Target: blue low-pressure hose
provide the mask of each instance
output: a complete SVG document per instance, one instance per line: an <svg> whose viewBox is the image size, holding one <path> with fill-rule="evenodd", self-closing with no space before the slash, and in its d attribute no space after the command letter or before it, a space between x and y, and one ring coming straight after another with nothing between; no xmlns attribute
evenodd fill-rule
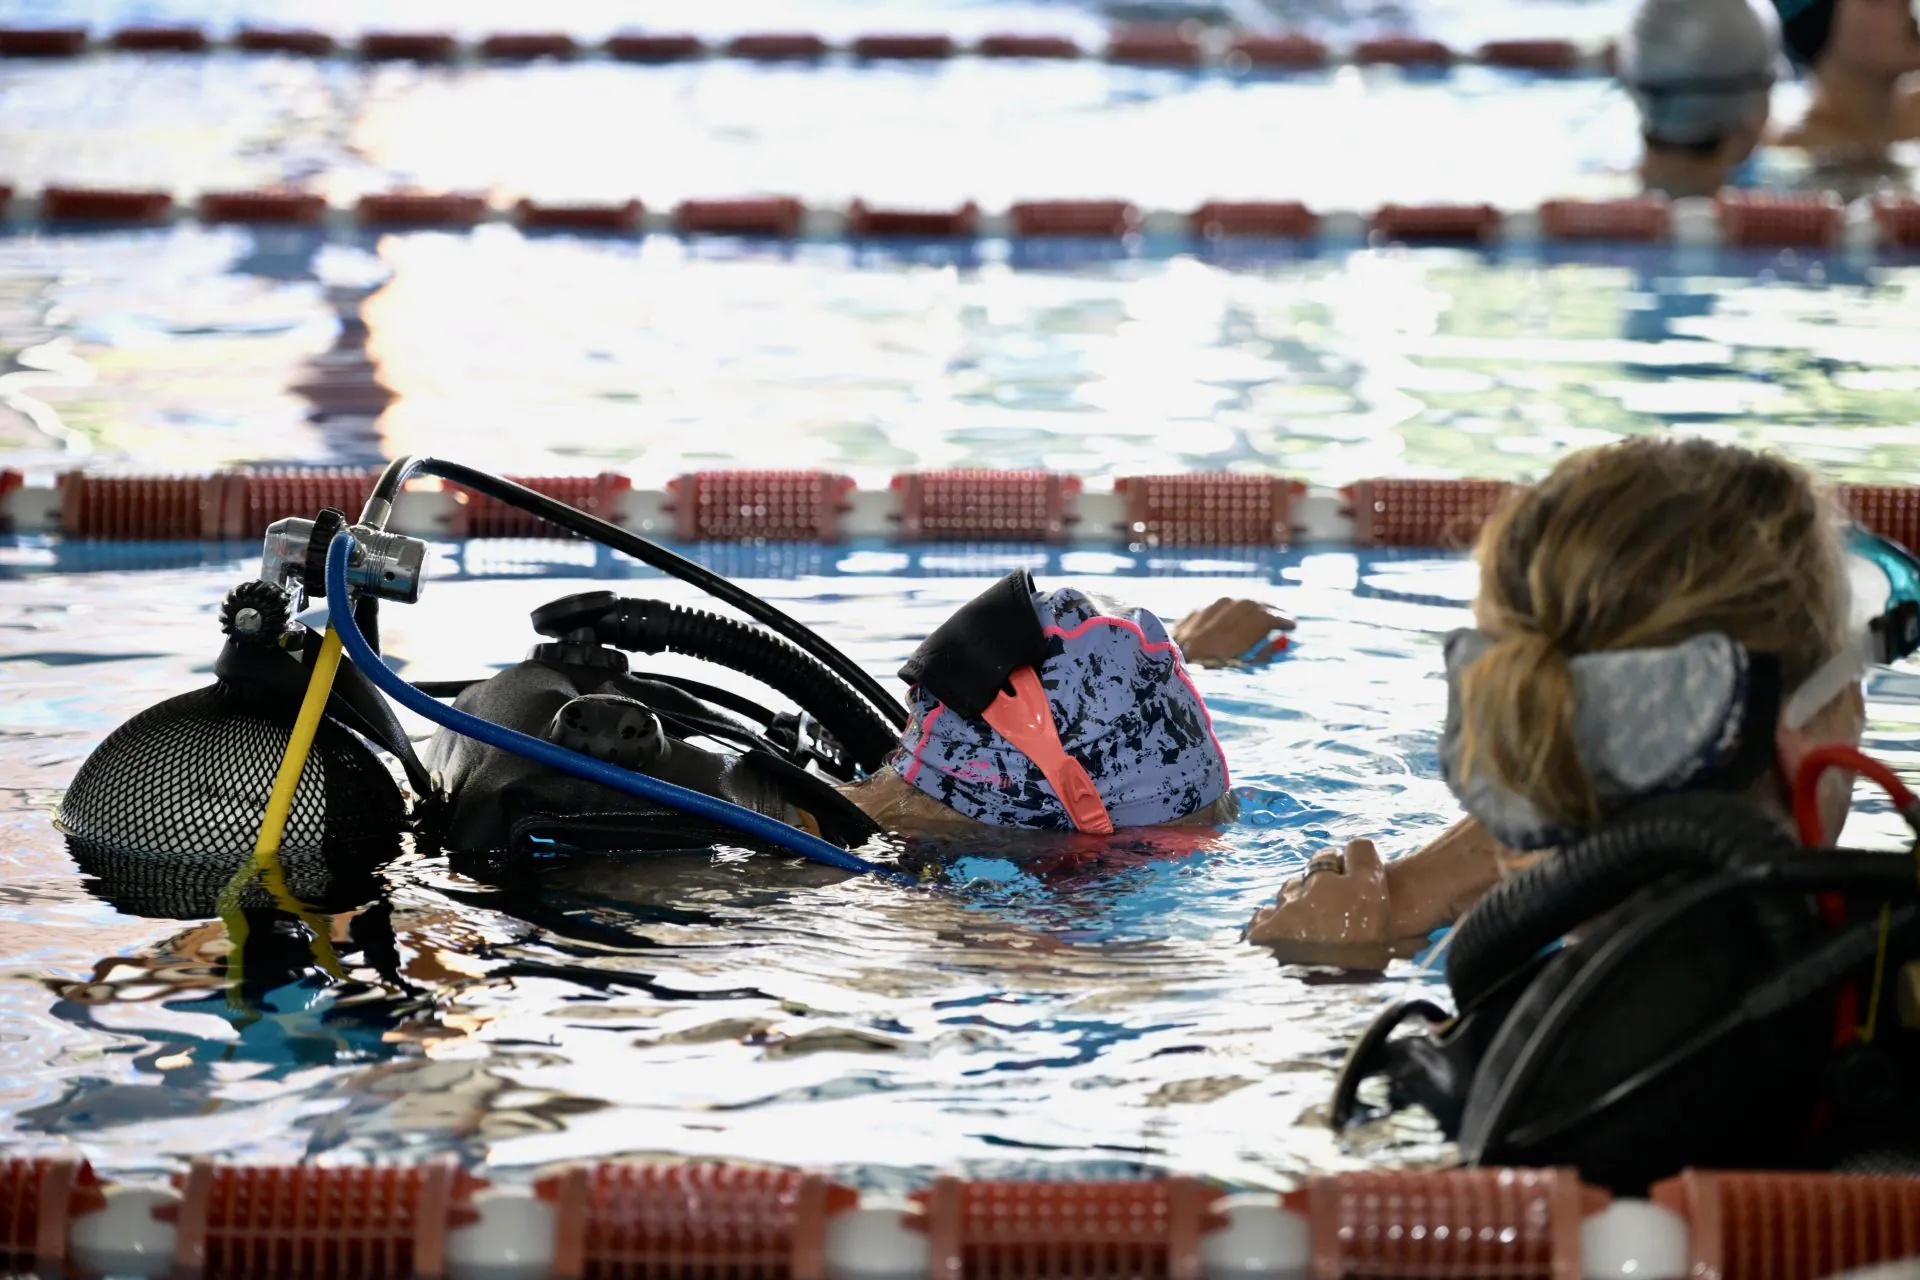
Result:
<svg viewBox="0 0 1920 1280"><path fill-rule="evenodd" d="M369 645L348 608L335 607L330 610L331 625L339 632L347 656L377 688L405 707L442 726L486 744L590 781L726 825L746 835L841 870L873 874L911 884L913 879L893 869L865 860L813 835L755 811L587 756L444 705L390 670ZM345 531L332 539L326 561L327 598L332 605L348 600L347 565L354 538Z"/></svg>

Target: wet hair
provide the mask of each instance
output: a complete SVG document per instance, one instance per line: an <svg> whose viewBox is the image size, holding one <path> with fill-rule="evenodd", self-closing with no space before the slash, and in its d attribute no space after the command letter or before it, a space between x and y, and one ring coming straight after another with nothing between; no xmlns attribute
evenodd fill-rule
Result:
<svg viewBox="0 0 1920 1280"><path fill-rule="evenodd" d="M1574 691L1567 659L1588 652L1667 646L1706 632L1722 632L1751 650L1778 655L1784 688L1795 688L1844 644L1847 588L1836 507L1804 468L1780 457L1699 439L1642 437L1570 455L1539 484L1515 494L1486 525L1479 540L1480 588L1474 607L1479 626L1497 641L1465 674L1462 691L1462 766L1467 773L1482 769L1559 823L1589 827L1603 815L1574 745Z"/></svg>
<svg viewBox="0 0 1920 1280"><path fill-rule="evenodd" d="M1766 118L1779 50L1779 36L1775 24L1748 0L1642 0L1618 52L1619 75L1639 110L1643 136L1650 147L1684 149L1709 156L1740 130L1757 128Z"/></svg>

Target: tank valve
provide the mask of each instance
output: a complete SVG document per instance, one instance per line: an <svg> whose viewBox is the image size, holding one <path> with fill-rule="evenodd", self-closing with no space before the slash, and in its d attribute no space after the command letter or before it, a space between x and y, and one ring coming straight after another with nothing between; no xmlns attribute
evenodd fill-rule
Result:
<svg viewBox="0 0 1920 1280"><path fill-rule="evenodd" d="M418 601L426 576L427 545L424 540L356 524L346 528L354 537L354 549L349 559L348 582L354 590L373 597L410 604ZM309 574L310 554L318 523L337 520L336 529L344 524L344 517L332 511L322 513L322 521L290 516L272 524L265 535L260 580L282 587L292 578L299 578L308 596L324 595L324 584Z"/></svg>

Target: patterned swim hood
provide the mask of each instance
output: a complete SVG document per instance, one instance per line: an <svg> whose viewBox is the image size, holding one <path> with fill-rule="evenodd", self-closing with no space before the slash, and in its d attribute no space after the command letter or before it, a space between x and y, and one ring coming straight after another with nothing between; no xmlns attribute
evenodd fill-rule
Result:
<svg viewBox="0 0 1920 1280"><path fill-rule="evenodd" d="M1178 648L1157 615L1072 589L1030 593L1041 628L1044 658L1035 664L1063 747L1086 769L1116 828L1161 826L1183 818L1218 800L1229 788L1228 770L1203 699L1189 677ZM1044 830L1073 830L1072 821L1037 765L981 719L966 716L916 685L908 694L912 718L890 763L905 781L969 818L991 825Z"/></svg>

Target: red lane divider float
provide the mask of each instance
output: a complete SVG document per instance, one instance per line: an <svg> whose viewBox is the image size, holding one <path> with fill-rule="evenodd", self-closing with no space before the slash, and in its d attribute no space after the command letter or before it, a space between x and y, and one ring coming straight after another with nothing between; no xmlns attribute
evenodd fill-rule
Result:
<svg viewBox="0 0 1920 1280"><path fill-rule="evenodd" d="M223 475L219 521L223 538L252 540L261 537L272 522L289 515L310 516L328 506L356 518L373 490L378 470L341 468L315 469L284 468Z"/></svg>
<svg viewBox="0 0 1920 1280"><path fill-rule="evenodd" d="M434 194L411 192L391 192L363 195L357 205L357 216L363 225L373 227L469 228L478 224L489 212L485 198L477 195L453 193Z"/></svg>
<svg viewBox="0 0 1920 1280"><path fill-rule="evenodd" d="M1201 1280L1200 1242L1216 1195L1195 1179L1179 1178L1137 1182L979 1182L943 1177L913 1198L922 1206L932 1257L931 1275L939 1277L1159 1277L1165 1280Z"/></svg>
<svg viewBox="0 0 1920 1280"><path fill-rule="evenodd" d="M856 486L849 477L824 472L788 470L703 471L674 479L668 486L676 536L684 540L770 542L833 542L839 539L841 516L851 509L850 496Z"/></svg>
<svg viewBox="0 0 1920 1280"><path fill-rule="evenodd" d="M1484 65L1514 69L1563 72L1577 69L1582 61L1579 47L1566 40L1500 40L1486 43L1480 47L1478 59Z"/></svg>
<svg viewBox="0 0 1920 1280"><path fill-rule="evenodd" d="M521 227L529 229L565 229L623 233L630 233L638 229L645 207L639 200L629 200L623 203L596 204L592 203L548 204L522 199L515 205L515 220Z"/></svg>
<svg viewBox="0 0 1920 1280"><path fill-rule="evenodd" d="M1236 37L1230 48L1229 59L1242 59L1248 66L1266 69L1316 69L1326 66L1330 59L1329 49L1322 42L1301 34L1262 35L1248 34Z"/></svg>
<svg viewBox="0 0 1920 1280"><path fill-rule="evenodd" d="M1343 489L1352 519L1351 541L1358 546L1410 546L1456 548L1470 546L1485 522L1494 512L1510 487L1502 481L1378 479L1359 482Z"/></svg>
<svg viewBox="0 0 1920 1280"><path fill-rule="evenodd" d="M1587 1214L1605 1207L1607 1195L1582 1185L1569 1170L1374 1171L1312 1179L1304 1190L1284 1196L1284 1204L1307 1218L1313 1243L1314 1276L1401 1276L1432 1280L1494 1276L1550 1280L1574 1280L1582 1274L1581 1228Z"/></svg>
<svg viewBox="0 0 1920 1280"><path fill-rule="evenodd" d="M85 51L88 35L85 27L59 27L55 28L0 28L0 57L27 58L60 58L77 56Z"/></svg>
<svg viewBox="0 0 1920 1280"><path fill-rule="evenodd" d="M474 1191L485 1184L447 1162L413 1167L232 1167L197 1159L176 1181L182 1200L155 1213L177 1225L176 1274L189 1277L298 1276L324 1280L403 1280L444 1275L447 1231L476 1218L471 1202Z"/></svg>
<svg viewBox="0 0 1920 1280"><path fill-rule="evenodd" d="M1836 496L1856 522L1872 532L1899 542L1908 547L1920 546L1920 490L1910 487L1848 484L1836 486Z"/></svg>
<svg viewBox="0 0 1920 1280"><path fill-rule="evenodd" d="M234 38L235 46L245 51L286 53L311 57L324 57L336 52L337 42L330 34L312 29L247 27L241 29Z"/></svg>
<svg viewBox="0 0 1920 1280"><path fill-rule="evenodd" d="M1139 230L1141 218L1138 208L1129 202L1117 200L1018 201L1009 207L1009 219L1016 236L1033 238L1062 237L1114 238L1130 235Z"/></svg>
<svg viewBox="0 0 1920 1280"><path fill-rule="evenodd" d="M1106 60L1118 64L1165 67L1196 68L1203 62L1204 52L1197 31L1184 24L1151 24L1121 27L1111 34L1106 49Z"/></svg>
<svg viewBox="0 0 1920 1280"><path fill-rule="evenodd" d="M1067 541L1068 526L1078 519L1072 507L1083 486L1077 478L1045 471L1000 471L984 469L959 469L908 473L894 477L891 487L899 498L899 536L906 541L1028 541L1058 544Z"/></svg>
<svg viewBox="0 0 1920 1280"><path fill-rule="evenodd" d="M544 58L565 59L574 57L579 51L579 45L571 36L563 32L521 32L490 35L481 40L476 49L482 58L504 61L531 61Z"/></svg>
<svg viewBox="0 0 1920 1280"><path fill-rule="evenodd" d="M1643 196L1629 199L1601 201L1554 200L1543 203L1539 210L1542 236L1547 239L1562 241L1590 240L1655 242L1665 240L1671 231L1670 203L1662 196Z"/></svg>
<svg viewBox="0 0 1920 1280"><path fill-rule="evenodd" d="M855 58L863 60L942 60L957 55L958 46L952 38L943 34L881 33L859 36L852 41L849 50Z"/></svg>
<svg viewBox="0 0 1920 1280"><path fill-rule="evenodd" d="M148 52L167 51L197 53L206 51L211 43L205 32L195 26L131 26L119 29L110 37L109 44L119 50Z"/></svg>
<svg viewBox="0 0 1920 1280"><path fill-rule="evenodd" d="M1126 476L1116 479L1113 486L1124 507L1123 535L1130 545L1148 548L1195 546L1287 546L1294 536L1293 501L1306 491L1302 483L1279 477L1225 473Z"/></svg>
<svg viewBox="0 0 1920 1280"><path fill-rule="evenodd" d="M223 479L219 477L111 477L72 472L60 476L60 532L64 537L87 540L144 541L216 541L222 538Z"/></svg>
<svg viewBox="0 0 1920 1280"><path fill-rule="evenodd" d="M1085 525L1082 535L1096 539L1115 531L1132 546L1283 546L1293 539L1305 485L1286 477L1224 473L1118 477L1111 496L1085 496L1080 479L1052 472L961 469L904 473L891 480L893 505L884 518L873 502L862 505L861 531L914 541L1065 542L1088 504L1102 503L1101 526ZM54 527L21 532L59 532L71 538L136 541L256 539L273 519L330 507L357 513L371 490L377 472L351 468L269 468L189 476L98 476L75 470L58 477L56 502L37 501L29 510L54 513ZM724 541L833 541L842 534L841 517L851 510L852 481L823 471L708 471L679 477L662 493L681 536ZM1468 547L1511 488L1504 481L1390 479L1363 480L1324 497L1345 520L1314 523L1315 537L1354 546ZM443 485L452 498L425 531L466 538L555 536L547 525L476 495ZM1920 544L1920 487L1841 485L1838 497L1864 528L1910 545ZM592 476L515 478L517 482L624 525L633 507L631 478L610 471ZM18 471L0 471L0 520L25 484ZM389 392L356 408L375 415Z"/></svg>
<svg viewBox="0 0 1920 1280"><path fill-rule="evenodd" d="M69 1156L0 1160L0 1270L10 1275L60 1276L65 1274L71 1219L105 1206L102 1184L86 1161Z"/></svg>
<svg viewBox="0 0 1920 1280"><path fill-rule="evenodd" d="M705 1164L605 1165L573 1168L535 1183L537 1195L555 1208L556 1225L553 1275L559 1280L585 1280L590 1277L782 1277L821 1280L825 1277L825 1237L828 1218L857 1206L859 1193L821 1177L792 1171Z"/></svg>
<svg viewBox="0 0 1920 1280"><path fill-rule="evenodd" d="M1007 33L993 33L982 37L974 48L979 56L989 58L1076 59L1082 57L1084 52L1073 38L1058 35Z"/></svg>
<svg viewBox="0 0 1920 1280"><path fill-rule="evenodd" d="M826 41L814 33L770 32L747 34L735 37L725 46L730 56L752 61L804 61L822 59L830 50Z"/></svg>
<svg viewBox="0 0 1920 1280"><path fill-rule="evenodd" d="M369 30L352 43L351 51L364 58L446 62L467 50L481 59L513 61L601 52L613 58L636 61L670 61L703 56L709 49L698 37L686 34L620 33L592 46L565 32L503 32L486 35L465 47L451 31ZM989 58L1074 58L1084 52L1072 38L1048 33L993 32L968 47L945 33L866 32L839 46L812 32L745 32L723 45L726 55L754 61L816 60L842 50L861 60L949 58L968 51ZM1214 60L1216 49L1224 47L1227 68L1321 66L1336 56L1319 42L1298 33L1211 28L1191 23L1122 25L1111 31L1102 56L1116 64L1195 68ZM1581 68L1587 57L1578 45L1561 39L1494 40L1468 55L1436 41L1397 35L1362 42L1345 55L1361 65L1444 68L1468 60L1496 67L1560 73ZM327 56L340 51L334 38L322 32L245 28L224 42L199 26L135 24L112 32L101 42L106 48L130 52L168 51L201 52L226 43L243 50ZM87 52L89 35L83 27L0 28L0 57L73 57Z"/></svg>
<svg viewBox="0 0 1920 1280"><path fill-rule="evenodd" d="M1501 228L1501 213L1490 204L1386 204L1376 211L1369 224L1375 234L1388 240L1419 241L1466 241L1491 242L1497 239Z"/></svg>
<svg viewBox="0 0 1920 1280"><path fill-rule="evenodd" d="M1806 1280L1914 1256L1920 1249L1920 1180L1811 1174L1687 1172L1655 1185L1651 1202L1615 1200L1565 1169L1370 1171L1317 1176L1289 1195L1224 1197L1195 1179L998 1182L941 1177L906 1210L864 1203L857 1191L816 1174L704 1162L614 1163L567 1167L537 1180L530 1194L489 1185L453 1166L234 1167L199 1160L175 1180L178 1195L129 1185L145 1198L119 1202L80 1158L0 1159L0 1263L11 1271L63 1276L93 1261L131 1263L136 1274L252 1280L392 1280L460 1275L552 1276L557 1280L823 1280L827 1276L1096 1280L1127 1276L1196 1280L1207 1274L1574 1280L1583 1275L1627 1275L1650 1263L1655 1275Z"/></svg>
<svg viewBox="0 0 1920 1280"><path fill-rule="evenodd" d="M361 57L368 60L435 62L450 61L459 54L459 42L449 31L368 31L360 37L358 49Z"/></svg>
<svg viewBox="0 0 1920 1280"><path fill-rule="evenodd" d="M607 38L603 46L607 54L616 60L647 63L660 63L687 60L706 56L706 44L697 35L687 34L619 33Z"/></svg>
<svg viewBox="0 0 1920 1280"><path fill-rule="evenodd" d="M1823 1278L1886 1261L1920 1256L1920 1179L1838 1178L1827 1174L1687 1172L1654 1187L1654 1202L1689 1220L1694 1276Z"/></svg>
<svg viewBox="0 0 1920 1280"><path fill-rule="evenodd" d="M455 487L459 500L448 521L447 535L457 538L541 537L575 537L532 515L492 498ZM606 471L592 477L507 477L515 483L588 512L618 525L624 521L623 498L633 490L630 476Z"/></svg>
<svg viewBox="0 0 1920 1280"><path fill-rule="evenodd" d="M201 194L198 203L199 216L207 222L276 223L311 224L323 221L328 211L327 201L317 193L266 189L256 190L212 191Z"/></svg>
<svg viewBox="0 0 1920 1280"><path fill-rule="evenodd" d="M1359 65L1391 65L1406 68L1440 68L1452 66L1457 57L1450 47L1439 41L1403 36L1390 36L1363 41L1354 48L1353 59Z"/></svg>
<svg viewBox="0 0 1920 1280"><path fill-rule="evenodd" d="M1723 243L1736 246L1773 247L1822 247L1832 245L1841 238L1846 210L1840 198L1832 192L1808 193L1751 192L1730 190L1721 192L1715 203Z"/></svg>
<svg viewBox="0 0 1920 1280"><path fill-rule="evenodd" d="M1252 237L1294 239L1309 239L1318 233L1319 217L1300 202L1207 202L1194 211L1189 218L1190 231L1194 236L1205 239L1218 239L1230 237Z"/></svg>
<svg viewBox="0 0 1920 1280"><path fill-rule="evenodd" d="M10 469L0 469L0 533L13 533L14 523L12 516L6 509L6 499L11 492L22 487L24 482L24 477L19 471Z"/></svg>
<svg viewBox="0 0 1920 1280"><path fill-rule="evenodd" d="M1884 244L1901 248L1920 248L1920 199L1910 196L1882 195L1874 198L1871 207Z"/></svg>
<svg viewBox="0 0 1920 1280"><path fill-rule="evenodd" d="M750 197L733 199L684 200L676 208L674 216L675 225L679 232L793 238L799 234L806 211L803 203L794 197Z"/></svg>
<svg viewBox="0 0 1920 1280"><path fill-rule="evenodd" d="M1509 226L1502 211L1489 204L1386 204L1369 214L1335 213L1322 217L1296 201L1209 201L1188 213L1156 209L1150 215L1124 200L1071 199L1018 201L1007 209L1007 231L1016 238L1120 239L1183 219L1190 234L1205 239L1236 236L1312 240L1331 222L1338 237L1360 217L1376 241L1493 243L1510 231L1519 242L1533 238L1523 219ZM790 195L686 200L674 211L673 228L682 233L795 238L804 232L869 237L974 238L980 234L984 215L973 201L951 209L887 208L857 199L842 209L821 209L814 223L804 202ZM398 190L361 196L352 216L371 228L468 228L490 218L504 218L530 228L561 227L619 233L638 232L645 209L639 202L549 203L526 199L499 211L482 195ZM1836 192L1793 194L1725 192L1709 208L1712 230L1725 245L1790 249L1838 247L1846 236L1848 209ZM1551 199L1538 207L1538 237L1547 241L1659 242L1674 234L1675 207L1657 195L1608 200ZM40 192L38 215L50 222L158 222L173 209L173 196L163 191L51 185ZM332 209L313 193L267 189L207 192L187 210L211 222L320 222ZM1861 205L1858 249L1920 247L1920 198L1883 195ZM0 182L0 203L16 192Z"/></svg>
<svg viewBox="0 0 1920 1280"><path fill-rule="evenodd" d="M174 201L169 193L157 190L102 188L70 186L48 186L41 191L41 213L50 221L79 221L148 223L162 220L171 210Z"/></svg>
<svg viewBox="0 0 1920 1280"><path fill-rule="evenodd" d="M876 207L857 199L847 207L845 234L854 238L971 238L978 234L979 208L972 201L950 210L930 210Z"/></svg>

